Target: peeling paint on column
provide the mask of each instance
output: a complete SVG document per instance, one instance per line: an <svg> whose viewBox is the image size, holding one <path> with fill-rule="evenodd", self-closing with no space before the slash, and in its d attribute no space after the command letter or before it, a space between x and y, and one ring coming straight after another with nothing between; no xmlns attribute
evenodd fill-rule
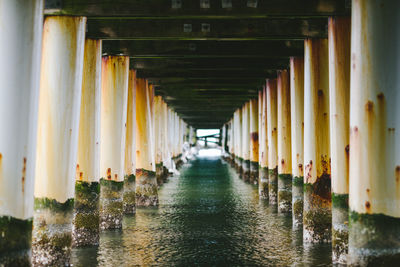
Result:
<svg viewBox="0 0 400 267"><path fill-rule="evenodd" d="M267 87L266 91L267 99L267 125L268 133L267 131L268 139L268 166L269 188L269 203L273 205L277 205L277 193L278 165L277 142L277 79L268 79L267 82Z"/></svg>
<svg viewBox="0 0 400 267"><path fill-rule="evenodd" d="M78 141L82 78L86 17L50 16L45 19L43 31L42 61L40 87L36 164L34 227L32 245L32 265L69 265L72 236L72 226Z"/></svg>
<svg viewBox="0 0 400 267"><path fill-rule="evenodd" d="M400 191L399 177L400 155L400 108L399 51L399 35L398 26L400 19L400 1L352 1L351 52L350 121L349 202L350 209L349 224L349 244L348 265L353 266L361 265L366 266L397 266L400 259Z"/></svg>
<svg viewBox="0 0 400 267"><path fill-rule="evenodd" d="M102 78L101 101L101 136L100 169L100 230L122 228L124 174L127 112L128 88L129 76L129 57L125 56L104 56L102 59Z"/></svg>
<svg viewBox="0 0 400 267"><path fill-rule="evenodd" d="M278 211L282 213L290 213L292 209L292 177L291 173L292 169L291 150L291 124L290 101L290 87L289 74L287 70L278 71L277 86L277 115L278 137L277 136L278 144Z"/></svg>
<svg viewBox="0 0 400 267"><path fill-rule="evenodd" d="M304 192L303 229L303 241L312 243L331 242L331 200L330 155L329 122L329 93L328 50L328 39L305 39L304 92L304 158L305 171Z"/></svg>
<svg viewBox="0 0 400 267"><path fill-rule="evenodd" d="M303 172L304 156L303 158L304 146L304 141L303 137L304 129L304 58L300 57L295 57L290 59L290 73L291 117L291 137L292 167L292 215L293 227L297 228L302 227L303 219L303 183L304 177Z"/></svg>
<svg viewBox="0 0 400 267"><path fill-rule="evenodd" d="M329 68L330 116L331 159L332 195L332 261L335 263L346 264L347 260L348 246L348 226L349 208L348 204L349 182L348 178L349 172L349 121L350 117L349 113L350 97L350 43L351 17L335 17L329 18L328 25L329 51Z"/></svg>

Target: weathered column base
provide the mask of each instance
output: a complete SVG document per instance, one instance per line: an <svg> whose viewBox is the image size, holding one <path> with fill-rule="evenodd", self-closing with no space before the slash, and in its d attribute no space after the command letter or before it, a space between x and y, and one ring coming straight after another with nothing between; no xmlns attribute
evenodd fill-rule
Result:
<svg viewBox="0 0 400 267"><path fill-rule="evenodd" d="M162 163L157 163L156 166L156 175L157 185L160 186L162 185L164 181L163 172L163 163L161 162Z"/></svg>
<svg viewBox="0 0 400 267"><path fill-rule="evenodd" d="M277 189L278 171L278 167L273 168L275 169L269 169L268 172L268 179L269 185L268 183L269 193L269 203L272 205L276 205L277 203L277 193L278 187Z"/></svg>
<svg viewBox="0 0 400 267"><path fill-rule="evenodd" d="M136 187L135 183L136 179L134 174L129 175L125 176L124 180L123 201L123 213L126 214L135 214L136 210L136 204L135 193Z"/></svg>
<svg viewBox="0 0 400 267"><path fill-rule="evenodd" d="M250 165L250 183L254 184L258 184L259 170L259 166L258 162L252 162L251 160Z"/></svg>
<svg viewBox="0 0 400 267"><path fill-rule="evenodd" d="M235 165L236 171L240 177L241 173L242 175L243 169L242 167L243 163L243 159L239 157L236 157L235 160Z"/></svg>
<svg viewBox="0 0 400 267"><path fill-rule="evenodd" d="M138 182L136 186L136 206L158 206L158 194L156 176L155 172L142 169L136 169L136 175Z"/></svg>
<svg viewBox="0 0 400 267"><path fill-rule="evenodd" d="M242 163L242 179L247 182L250 182L250 160L243 160Z"/></svg>
<svg viewBox="0 0 400 267"><path fill-rule="evenodd" d="M348 221L349 209L348 200L349 194L338 194L332 193L332 259L333 263L345 264L347 263L348 245Z"/></svg>
<svg viewBox="0 0 400 267"><path fill-rule="evenodd" d="M102 178L100 181L100 230L113 229L117 229L122 228L123 208L123 197L124 181L119 181L107 180Z"/></svg>
<svg viewBox="0 0 400 267"><path fill-rule="evenodd" d="M73 218L72 245L74 247L97 245L99 244L99 205L100 187L98 182L90 182L77 181L75 185L74 213Z"/></svg>
<svg viewBox="0 0 400 267"><path fill-rule="evenodd" d="M331 187L329 176L318 178L316 183L312 184L304 184L304 199L303 222L303 241L313 243L326 243L331 242L332 228L331 199L330 187Z"/></svg>
<svg viewBox="0 0 400 267"><path fill-rule="evenodd" d="M168 178L170 175L169 171L167 167L163 166L163 179L165 184L168 180Z"/></svg>
<svg viewBox="0 0 400 267"><path fill-rule="evenodd" d="M267 199L269 198L268 185L268 168L266 167L260 167L259 172L259 184L258 182L259 188L259 197L262 199Z"/></svg>
<svg viewBox="0 0 400 267"><path fill-rule="evenodd" d="M290 174L279 174L278 177L278 211L281 213L290 213L292 210L292 175Z"/></svg>
<svg viewBox="0 0 400 267"><path fill-rule="evenodd" d="M31 260L31 252L32 230L33 223L32 219L23 220L8 216L0 216L0 251L3 251L0 254L0 266L30 266Z"/></svg>
<svg viewBox="0 0 400 267"><path fill-rule="evenodd" d="M302 176L296 176L292 178L292 220L293 226L294 228L298 228L302 227L303 223L303 185L304 177Z"/></svg>
<svg viewBox="0 0 400 267"><path fill-rule="evenodd" d="M182 158L182 154L179 154L179 155L173 158L173 160L175 163L176 169L179 169L182 165L183 163Z"/></svg>
<svg viewBox="0 0 400 267"><path fill-rule="evenodd" d="M43 198L35 199L34 224L32 242L32 266L68 266L70 263L72 239L72 225L73 215L74 199L69 199L64 203L60 203L53 199Z"/></svg>
<svg viewBox="0 0 400 267"><path fill-rule="evenodd" d="M400 259L400 219L382 214L361 214L350 210L349 252L347 265L352 266L398 266Z"/></svg>

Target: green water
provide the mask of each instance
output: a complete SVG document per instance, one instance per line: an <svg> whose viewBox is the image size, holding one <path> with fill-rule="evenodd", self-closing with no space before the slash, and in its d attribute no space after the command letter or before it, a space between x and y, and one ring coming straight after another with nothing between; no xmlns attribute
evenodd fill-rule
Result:
<svg viewBox="0 0 400 267"><path fill-rule="evenodd" d="M243 182L229 166L218 157L200 157L182 167L180 176L170 177L169 181L159 189L160 204L158 208L139 208L135 216L124 218L122 230L102 233L99 248L73 249L73 266L241 266L324 266L331 265L331 245L315 245L307 247L302 245L302 230L292 230L291 217L277 214L276 207L271 207L264 201L258 199L257 187Z"/></svg>

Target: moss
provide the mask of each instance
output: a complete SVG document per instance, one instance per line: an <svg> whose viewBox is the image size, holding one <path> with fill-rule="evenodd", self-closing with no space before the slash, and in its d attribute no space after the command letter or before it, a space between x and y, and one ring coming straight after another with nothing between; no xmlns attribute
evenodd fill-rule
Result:
<svg viewBox="0 0 400 267"><path fill-rule="evenodd" d="M136 195L135 191L131 191L127 192L124 192L123 199L124 203L129 204L134 204L135 202L135 193Z"/></svg>
<svg viewBox="0 0 400 267"><path fill-rule="evenodd" d="M293 214L298 218L302 217L303 213L303 201L301 200L296 200L294 201L293 202L293 207L292 205L293 210Z"/></svg>
<svg viewBox="0 0 400 267"><path fill-rule="evenodd" d="M18 250L29 249L31 245L32 233L33 219L23 220L8 216L0 216L0 251L3 252Z"/></svg>
<svg viewBox="0 0 400 267"><path fill-rule="evenodd" d="M125 175L124 179L124 183L129 183L127 184L135 183L136 181L136 176L133 174L129 174L131 175Z"/></svg>
<svg viewBox="0 0 400 267"><path fill-rule="evenodd" d="M98 182L92 182L80 181L76 181L75 186L75 190L76 194L78 193L82 193L83 195L88 196L92 194L92 193L96 193L99 194L100 192L100 186Z"/></svg>
<svg viewBox="0 0 400 267"><path fill-rule="evenodd" d="M40 235L40 239L34 240L35 246L45 247L50 246L55 249L58 250L62 250L66 247L71 247L72 241L72 237L71 232L64 232L62 233L58 232L52 235L52 236L48 236L45 232Z"/></svg>
<svg viewBox="0 0 400 267"><path fill-rule="evenodd" d="M98 231L99 225L99 215L97 211L95 214L80 213L76 213L75 216L74 220L74 224L76 228L83 228L94 231Z"/></svg>
<svg viewBox="0 0 400 267"><path fill-rule="evenodd" d="M292 193L290 191L284 190L278 192L278 202L283 204L285 205L289 205L291 209Z"/></svg>
<svg viewBox="0 0 400 267"><path fill-rule="evenodd" d="M347 194L338 194L332 193L332 207L335 208L345 209L347 210L349 206L348 202L349 200L349 195Z"/></svg>
<svg viewBox="0 0 400 267"><path fill-rule="evenodd" d="M109 215L115 215L122 214L123 207L123 203L121 199L120 201L108 201L106 205L102 205L100 211L101 213Z"/></svg>
<svg viewBox="0 0 400 267"><path fill-rule="evenodd" d="M69 212L73 210L74 206L74 199L72 198L63 203L60 203L54 199L44 198L35 198L34 203L34 209L37 210L44 209L48 209L54 212Z"/></svg>
<svg viewBox="0 0 400 267"><path fill-rule="evenodd" d="M94 182L90 183L87 182L77 181L75 187L75 197L74 206L75 212L91 212L98 209L98 205L100 189L100 186L98 182Z"/></svg>
<svg viewBox="0 0 400 267"><path fill-rule="evenodd" d="M123 182L121 181L108 180L104 178L101 178L100 181L100 185L103 186L108 186L106 187L111 188L115 191L121 191L123 188Z"/></svg>
<svg viewBox="0 0 400 267"><path fill-rule="evenodd" d="M295 186L301 186L302 188L304 181L304 177L302 176L294 176L292 180L292 184Z"/></svg>
<svg viewBox="0 0 400 267"><path fill-rule="evenodd" d="M320 208L310 210L304 210L303 217L304 215L304 221L305 229L307 229L311 235L314 242L329 242L331 239L331 235L332 217L330 211L326 209Z"/></svg>
<svg viewBox="0 0 400 267"><path fill-rule="evenodd" d="M337 230L333 229L332 232L332 250L333 256L332 254L333 259L331 259L335 262L338 262L343 256L341 255L347 255L348 251L348 231L346 230Z"/></svg>
<svg viewBox="0 0 400 267"><path fill-rule="evenodd" d="M139 179L143 177L141 176L150 177L154 177L156 176L156 172L143 169L136 169L136 177Z"/></svg>

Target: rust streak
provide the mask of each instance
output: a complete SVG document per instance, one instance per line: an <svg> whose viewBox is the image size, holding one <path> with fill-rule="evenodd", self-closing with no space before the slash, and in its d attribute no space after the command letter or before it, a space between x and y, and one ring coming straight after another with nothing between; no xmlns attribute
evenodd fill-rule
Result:
<svg viewBox="0 0 400 267"><path fill-rule="evenodd" d="M107 179L110 180L111 180L111 168L108 168L107 171Z"/></svg>
<svg viewBox="0 0 400 267"><path fill-rule="evenodd" d="M395 171L395 176L396 182L399 182L400 180L400 166L396 166Z"/></svg>
<svg viewBox="0 0 400 267"><path fill-rule="evenodd" d="M371 213L371 205L369 201L366 201L365 204L366 209L367 213Z"/></svg>
<svg viewBox="0 0 400 267"><path fill-rule="evenodd" d="M118 176L119 175L115 174L115 180L117 180Z"/></svg>
<svg viewBox="0 0 400 267"><path fill-rule="evenodd" d="M27 160L25 156L23 159L23 160L22 179L21 177L22 193L24 193L25 180L26 174L26 164Z"/></svg>
<svg viewBox="0 0 400 267"><path fill-rule="evenodd" d="M310 160L309 164L306 165L305 172L306 172L305 175L307 180L305 181L309 182L307 181L312 178L312 173L311 175L312 167L312 160Z"/></svg>
<svg viewBox="0 0 400 267"><path fill-rule="evenodd" d="M79 180L82 181L83 179L83 172L80 172L79 175Z"/></svg>

